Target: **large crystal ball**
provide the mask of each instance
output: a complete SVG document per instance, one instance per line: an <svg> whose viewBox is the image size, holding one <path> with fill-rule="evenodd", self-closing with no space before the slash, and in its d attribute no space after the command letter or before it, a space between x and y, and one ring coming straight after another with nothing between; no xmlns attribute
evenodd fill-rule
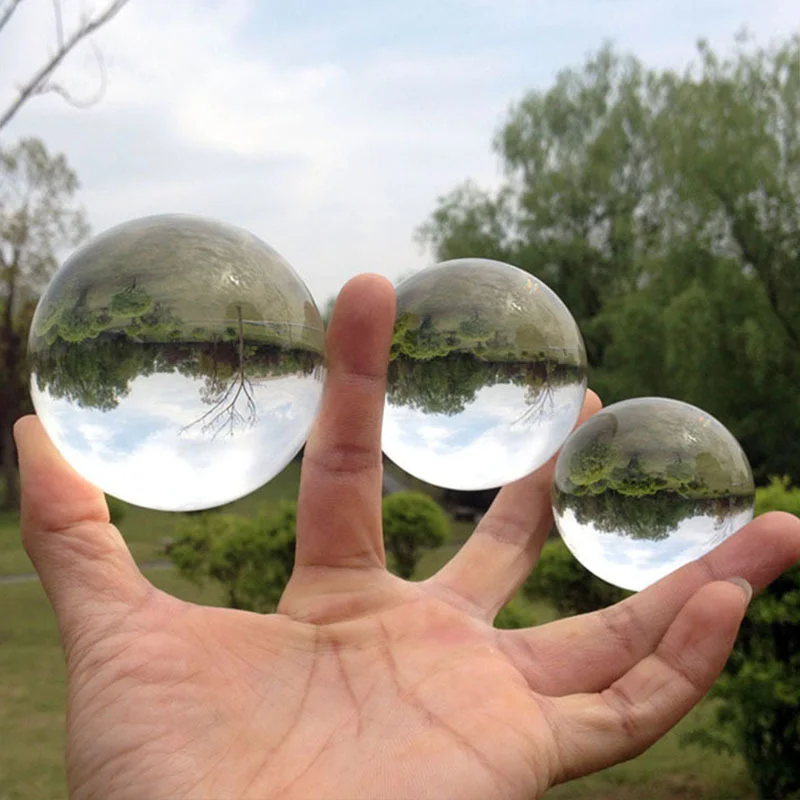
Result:
<svg viewBox="0 0 800 800"><path fill-rule="evenodd" d="M324 369L324 328L318 309L302 280L277 252L248 232L219 222L182 215L164 215L135 220L111 229L83 246L57 271L37 306L29 339L32 399L37 413L55 446L78 472L107 493L137 505L161 510L190 511L222 505L249 493L270 480L287 465L304 444L320 403Z"/></svg>

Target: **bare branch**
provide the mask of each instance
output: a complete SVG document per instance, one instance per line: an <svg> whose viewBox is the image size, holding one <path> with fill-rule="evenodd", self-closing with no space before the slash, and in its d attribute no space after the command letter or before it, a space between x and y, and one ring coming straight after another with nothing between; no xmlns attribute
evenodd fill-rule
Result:
<svg viewBox="0 0 800 800"><path fill-rule="evenodd" d="M22 0L12 0L8 6L2 13L0 16L0 32L9 21L12 16L19 5L21 4Z"/></svg>
<svg viewBox="0 0 800 800"><path fill-rule="evenodd" d="M63 47L64 43L63 28L63 19L61 5L61 0L52 0L54 12L57 41L57 45L59 49Z"/></svg>
<svg viewBox="0 0 800 800"><path fill-rule="evenodd" d="M45 82L33 93L39 95L49 93L54 93L59 95L69 104L78 108L88 108L97 103L101 100L107 86L107 74L101 51L96 44L91 43L96 58L101 79L100 86L93 95L88 98L82 99L77 98L73 95L61 84L53 82Z"/></svg>
<svg viewBox="0 0 800 800"><path fill-rule="evenodd" d="M67 56L84 40L109 21L127 4L129 0L113 0L104 10L96 16L83 19L79 27L58 47L56 51L38 71L19 89L18 96L0 116L0 131L5 127L28 100L44 91L55 91L63 96L70 96L52 87L56 84L49 84L49 79ZM15 4L21 0L14 0Z"/></svg>

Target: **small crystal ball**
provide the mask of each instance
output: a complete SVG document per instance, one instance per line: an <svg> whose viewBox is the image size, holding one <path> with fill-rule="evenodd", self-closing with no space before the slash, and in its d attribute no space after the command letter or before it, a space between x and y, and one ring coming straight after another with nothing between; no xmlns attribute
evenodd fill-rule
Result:
<svg viewBox="0 0 800 800"><path fill-rule="evenodd" d="M687 563L703 556L753 518L754 483L749 461L737 441L722 424L702 410L681 401L661 398L640 398L617 403L596 414L569 437L557 459L552 498L557 527L565 543L577 560L598 577L623 589L640 590Z"/></svg>

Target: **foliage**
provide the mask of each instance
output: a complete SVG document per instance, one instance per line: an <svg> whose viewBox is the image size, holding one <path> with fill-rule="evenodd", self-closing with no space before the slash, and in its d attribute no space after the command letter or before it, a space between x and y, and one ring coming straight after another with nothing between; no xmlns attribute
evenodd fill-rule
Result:
<svg viewBox="0 0 800 800"><path fill-rule="evenodd" d="M611 585L589 573L571 554L560 538L550 540L545 544L535 570L525 584L522 591L529 600L544 599L553 605L561 615L566 616L591 612L611 605L626 597L629 593Z"/></svg>
<svg viewBox="0 0 800 800"><path fill-rule="evenodd" d="M517 598L514 598L505 606L500 611L495 618L494 623L494 627L507 630L533 627L537 624L537 620L532 611Z"/></svg>
<svg viewBox="0 0 800 800"><path fill-rule="evenodd" d="M553 499L560 512L569 508L580 524L590 523L603 533L618 532L637 540L661 541L667 538L683 520L699 516L705 517L720 531L733 521L735 514L752 508L752 495L732 495L714 498L688 498L672 490L665 490L652 493L642 490L641 494L624 493L608 488L595 494L575 495L557 491Z"/></svg>
<svg viewBox="0 0 800 800"><path fill-rule="evenodd" d="M0 183L0 251L2 255L3 293L7 298L12 292L27 290L34 292L41 289L57 266L57 254L62 248L74 246L84 238L88 231L83 211L72 202L80 183L62 154L51 154L39 139L28 138L11 147L0 148L0 173L3 179Z"/></svg>
<svg viewBox="0 0 800 800"><path fill-rule="evenodd" d="M796 565L753 599L725 672L710 694L720 702L713 725L691 732L685 739L703 744L719 751L740 752L746 760L750 774L763 800L786 800L800 798L800 630L800 565ZM791 487L788 480L773 478L769 486L756 491L756 506L759 512L778 510L796 513L800 508L800 489Z"/></svg>
<svg viewBox="0 0 800 800"><path fill-rule="evenodd" d="M588 445L574 453L569 463L569 468L568 476L571 482L577 487L589 486L607 480L612 472L618 457L612 446L599 437L590 441Z"/></svg>
<svg viewBox="0 0 800 800"><path fill-rule="evenodd" d="M296 514L296 503L286 502L274 507L261 509L254 518L214 512L190 515L177 526L175 541L169 547L169 557L183 576L200 585L210 580L220 583L226 591L228 605L233 608L264 612L273 612L292 573L294 561Z"/></svg>
<svg viewBox="0 0 800 800"><path fill-rule="evenodd" d="M301 373L309 376L318 366L322 358L311 350L284 349L271 345L246 345L241 351L235 343L210 341L166 342L135 341L128 330L107 330L102 319L92 325L101 329L97 332L74 333L78 341L71 339L75 327L64 328L65 320L77 315L61 313L58 324L49 329L48 338L55 329L56 335L40 344L36 339L27 359L39 389L59 398L66 398L84 408L111 410L129 393L133 381L140 376L178 373L188 377L205 379L198 389L201 400L213 409L203 420L222 422L226 416L237 412L236 403L225 402L242 385L250 394L252 382L266 377ZM238 405L245 405L243 397Z"/></svg>
<svg viewBox="0 0 800 800"><path fill-rule="evenodd" d="M780 478L772 476L767 486L761 487L756 490L755 507L755 514L757 515L776 510L787 512L800 517L800 487L792 486L788 475Z"/></svg>
<svg viewBox="0 0 800 800"><path fill-rule="evenodd" d="M111 298L110 307L112 312L127 316L136 316L145 313L149 309L152 304L152 299L143 289L132 286L125 290L114 294Z"/></svg>
<svg viewBox="0 0 800 800"><path fill-rule="evenodd" d="M796 210L800 204L800 37L792 37L765 50L742 38L728 57L721 57L701 42L694 65L682 71L650 69L606 46L578 69L564 69L550 89L529 92L513 107L493 145L505 167L505 182L493 193L468 182L441 199L418 235L439 260L478 255L508 261L536 275L560 295L582 328L592 371L592 383L607 404L632 396L675 396L707 410L729 427L748 453L759 481L774 473L800 478L800 417L796 387L800 384L800 295L800 227Z"/></svg>
<svg viewBox="0 0 800 800"><path fill-rule="evenodd" d="M387 399L390 404L406 406L431 414L453 415L462 412L466 406L474 401L480 389L500 384L519 386L526 389L525 399L528 406L534 408L557 387L579 385L585 377L582 368L544 358L535 362L520 357L517 361L487 361L471 353L453 350L430 357L408 357L402 354L392 359L388 368L389 384Z"/></svg>
<svg viewBox="0 0 800 800"><path fill-rule="evenodd" d="M393 557L395 571L401 578L410 579L424 549L433 548L442 545L448 536L449 522L447 515L439 504L425 493L412 491L392 493L383 499L383 529L386 548Z"/></svg>

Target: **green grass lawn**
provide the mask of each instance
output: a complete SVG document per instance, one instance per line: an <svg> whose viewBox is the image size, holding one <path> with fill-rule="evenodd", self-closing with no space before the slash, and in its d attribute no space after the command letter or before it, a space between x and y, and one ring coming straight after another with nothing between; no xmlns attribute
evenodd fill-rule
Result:
<svg viewBox="0 0 800 800"><path fill-rule="evenodd" d="M33 572L33 568L21 545L19 533L19 513L0 512L0 575L20 574Z"/></svg>
<svg viewBox="0 0 800 800"><path fill-rule="evenodd" d="M38 582L0 586L0 743L0 800L53 800L66 797L65 779L63 763L66 678L54 615ZM214 587L199 589L167 569L147 572L149 579L160 588L190 601L221 605L222 593Z"/></svg>

